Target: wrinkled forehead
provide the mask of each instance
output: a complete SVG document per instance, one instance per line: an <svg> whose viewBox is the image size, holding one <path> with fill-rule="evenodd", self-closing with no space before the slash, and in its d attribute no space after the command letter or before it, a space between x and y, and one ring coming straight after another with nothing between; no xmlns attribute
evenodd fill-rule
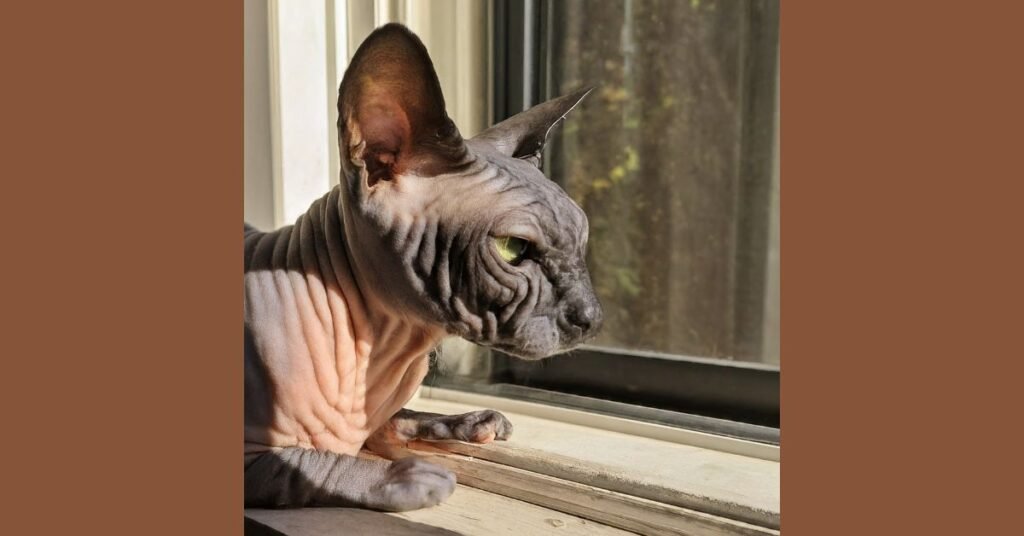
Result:
<svg viewBox="0 0 1024 536"><path fill-rule="evenodd" d="M471 149L477 158L486 164L482 174L492 177L497 198L493 205L497 209L495 216L511 225L521 225L533 227L541 236L532 238L542 240L550 247L567 252L584 248L588 231L586 214L561 187L544 175L542 171L529 162L501 154L489 149L485 144L474 143L470 140Z"/></svg>

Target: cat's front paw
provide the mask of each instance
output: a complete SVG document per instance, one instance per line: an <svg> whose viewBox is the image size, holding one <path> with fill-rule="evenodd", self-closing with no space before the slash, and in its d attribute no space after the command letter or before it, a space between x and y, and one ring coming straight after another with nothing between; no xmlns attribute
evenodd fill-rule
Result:
<svg viewBox="0 0 1024 536"><path fill-rule="evenodd" d="M381 510L394 511L405 511L434 506L442 502L452 494L455 488L456 480L454 473L440 466L420 458L408 457L392 463L382 481L374 485L370 491L370 503Z"/></svg>
<svg viewBox="0 0 1024 536"><path fill-rule="evenodd" d="M403 409L391 419L387 425L376 432L367 443L374 450L379 452L387 443L403 443L417 439L433 441L442 440L457 440L475 443L487 443L497 440L506 440L511 436L513 429L512 423L502 414L493 410L480 410L457 415L444 415Z"/></svg>
<svg viewBox="0 0 1024 536"><path fill-rule="evenodd" d="M474 443L488 443L494 440L507 440L511 435L513 430L512 423L502 414L494 410L480 410L464 414L449 416L445 424L450 428L451 438Z"/></svg>

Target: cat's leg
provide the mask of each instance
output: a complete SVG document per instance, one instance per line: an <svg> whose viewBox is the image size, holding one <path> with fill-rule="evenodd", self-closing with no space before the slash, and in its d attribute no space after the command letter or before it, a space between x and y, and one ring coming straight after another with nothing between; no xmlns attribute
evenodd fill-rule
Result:
<svg viewBox="0 0 1024 536"><path fill-rule="evenodd" d="M349 506L358 506L388 511L404 511L437 505L453 493L456 482L455 475L446 469L420 458L410 457L393 462L361 458L335 453L294 447L263 453L245 467L245 505L256 507Z"/></svg>
<svg viewBox="0 0 1024 536"><path fill-rule="evenodd" d="M507 440L513 431L512 423L502 414L493 410L482 410L456 415L445 415L402 409L397 413L380 429L375 432L367 442L367 448L391 458L388 446L395 445L402 445L414 439L431 440L444 440L451 439L475 443L488 443L494 440Z"/></svg>

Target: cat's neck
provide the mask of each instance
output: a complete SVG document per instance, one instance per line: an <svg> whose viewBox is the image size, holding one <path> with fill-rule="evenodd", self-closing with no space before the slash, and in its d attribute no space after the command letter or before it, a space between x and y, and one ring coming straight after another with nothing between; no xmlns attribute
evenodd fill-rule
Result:
<svg viewBox="0 0 1024 536"><path fill-rule="evenodd" d="M398 311L388 306L368 286L369 279L358 272L358 263L352 262L353 251L346 236L341 187L336 188L313 203L310 208L297 222L300 250L316 252L316 268L311 267L309 273L325 282L328 289L335 283L344 298L358 353L364 354L367 364L365 375L365 403L368 430L374 430L405 404L428 373L428 353L439 344L445 333L442 327L427 324L411 316L409 311ZM304 265L313 265L311 257Z"/></svg>
<svg viewBox="0 0 1024 536"><path fill-rule="evenodd" d="M368 288L368 279L359 273L356 263L351 262L352 252L345 231L345 221L342 213L341 188L335 187L328 193L313 202L308 210L296 219L295 223L267 233L259 233L259 240L246 240L245 271L268 270L284 270L317 280L326 287L337 286L343 294L352 322L363 327L358 338L368 340L376 338L362 331L368 330L372 333L392 333L398 324L412 327L435 339L435 345L444 334L443 327L428 324L404 311L400 311L387 305Z"/></svg>

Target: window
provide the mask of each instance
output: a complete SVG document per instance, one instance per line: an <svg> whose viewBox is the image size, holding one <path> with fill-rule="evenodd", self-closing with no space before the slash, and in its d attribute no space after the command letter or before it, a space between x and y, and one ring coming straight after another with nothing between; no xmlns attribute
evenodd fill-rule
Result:
<svg viewBox="0 0 1024 536"><path fill-rule="evenodd" d="M542 101L588 85L598 86L554 134L545 157L546 171L587 211L591 230L587 263L606 315L602 333L586 348L540 362L528 362L455 343L444 348L428 383L590 409L772 442L778 441L779 328L778 133L778 2L757 0L739 2L642 0L613 2L495 1L493 15L493 106L495 122Z"/></svg>
<svg viewBox="0 0 1024 536"><path fill-rule="evenodd" d="M466 137L534 104L589 84L597 88L554 133L544 160L547 172L587 211L591 226L588 265L606 316L602 334L583 349L539 362L525 362L457 340L446 342L426 384L560 405L771 442L778 439L779 363L778 1L628 0L606 2L527 0L396 2L381 0L327 0L320 2L259 2L246 5L246 219L266 229L286 224L338 180L334 131L336 91L349 56L374 27L392 20L408 24L429 47L451 114Z"/></svg>

